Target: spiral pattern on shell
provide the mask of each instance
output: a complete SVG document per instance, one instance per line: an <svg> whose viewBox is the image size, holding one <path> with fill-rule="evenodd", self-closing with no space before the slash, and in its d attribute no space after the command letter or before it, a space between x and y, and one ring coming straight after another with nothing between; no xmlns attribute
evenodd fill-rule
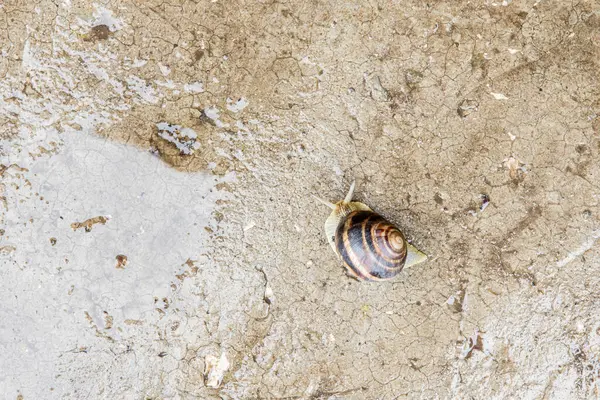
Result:
<svg viewBox="0 0 600 400"><path fill-rule="evenodd" d="M371 211L361 211L352 211L338 226L335 237L335 246L347 269L352 275L362 280L384 280L392 278L403 269L407 255L407 242L401 231L383 217Z"/></svg>

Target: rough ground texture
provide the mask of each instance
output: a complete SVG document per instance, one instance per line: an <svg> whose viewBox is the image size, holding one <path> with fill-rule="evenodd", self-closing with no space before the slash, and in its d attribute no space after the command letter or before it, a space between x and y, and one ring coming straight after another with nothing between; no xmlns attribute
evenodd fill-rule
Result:
<svg viewBox="0 0 600 400"><path fill-rule="evenodd" d="M10 0L0 3L0 187L1 207L0 252L0 392L10 399L507 399L596 399L600 394L600 64L600 6L599 2L381 1L161 1ZM384 284L359 283L347 277L323 235L323 223L329 211L311 198L311 194L337 202L356 178L357 197L396 223L431 259ZM205 376L206 363L223 356L229 362L222 378Z"/></svg>

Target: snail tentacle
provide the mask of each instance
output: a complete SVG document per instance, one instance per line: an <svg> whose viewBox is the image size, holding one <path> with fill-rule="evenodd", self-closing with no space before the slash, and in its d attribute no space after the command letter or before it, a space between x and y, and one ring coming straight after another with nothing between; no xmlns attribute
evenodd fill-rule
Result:
<svg viewBox="0 0 600 400"><path fill-rule="evenodd" d="M344 200L344 203L350 203L352 199L354 191L355 185L355 181L353 181L346 196Z"/></svg>
<svg viewBox="0 0 600 400"><path fill-rule="evenodd" d="M335 210L336 206L336 205L320 198L314 195L312 195L313 198L319 202L330 208Z"/></svg>

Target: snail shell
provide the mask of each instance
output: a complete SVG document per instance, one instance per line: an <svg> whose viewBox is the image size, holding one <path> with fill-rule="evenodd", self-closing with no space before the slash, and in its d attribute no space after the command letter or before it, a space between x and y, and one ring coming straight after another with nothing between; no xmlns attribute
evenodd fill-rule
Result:
<svg viewBox="0 0 600 400"><path fill-rule="evenodd" d="M354 182L344 200L334 204L318 199L334 210L325 223L325 231L328 241L335 252L343 262L348 273L359 280L376 281L388 280L394 277L404 268L423 262L427 259L426 255L407 242L405 236L397 227L363 203L351 201L354 189Z"/></svg>

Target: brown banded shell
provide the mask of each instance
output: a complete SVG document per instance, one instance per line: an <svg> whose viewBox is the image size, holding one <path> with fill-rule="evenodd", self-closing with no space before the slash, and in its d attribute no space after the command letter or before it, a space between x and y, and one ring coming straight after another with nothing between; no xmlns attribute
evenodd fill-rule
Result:
<svg viewBox="0 0 600 400"><path fill-rule="evenodd" d="M407 256L407 242L401 231L391 223L381 216L371 211L364 211L360 210L351 212L345 219L341 221L336 231L335 240L336 249L349 273L361 280L386 280L394 277L403 269Z"/></svg>
<svg viewBox="0 0 600 400"><path fill-rule="evenodd" d="M427 255L408 243L403 233L395 226L364 203L352 201L354 189L353 183L344 199L335 203L330 203L317 197L316 199L332 209L330 216L326 220L324 228L327 240L334 251L344 263L349 274L361 280L376 281L391 279L405 268L427 261Z"/></svg>

